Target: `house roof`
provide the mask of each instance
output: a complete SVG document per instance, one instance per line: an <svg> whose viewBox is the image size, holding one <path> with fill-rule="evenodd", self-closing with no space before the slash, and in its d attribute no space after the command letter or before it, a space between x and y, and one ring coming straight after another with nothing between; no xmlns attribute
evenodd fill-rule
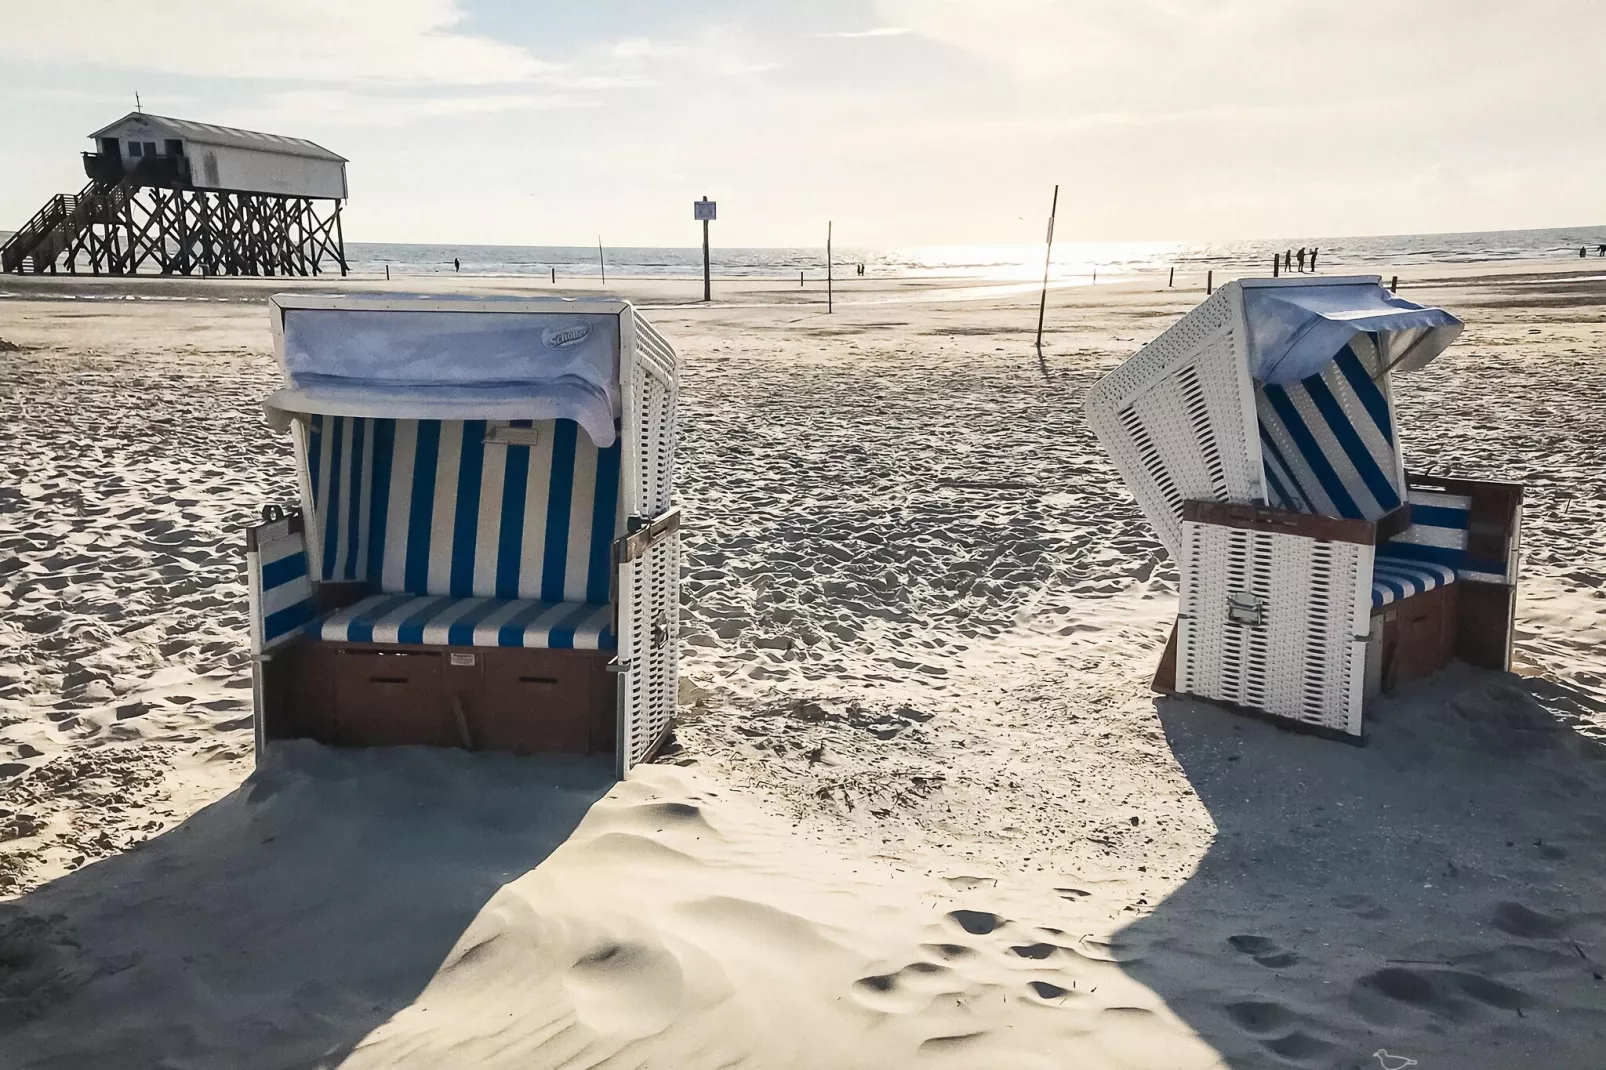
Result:
<svg viewBox="0 0 1606 1070"><path fill-rule="evenodd" d="M100 138L131 123L172 137L204 144L232 147L343 162L347 162L345 158L308 140L161 116L135 111L90 134L90 138Z"/></svg>

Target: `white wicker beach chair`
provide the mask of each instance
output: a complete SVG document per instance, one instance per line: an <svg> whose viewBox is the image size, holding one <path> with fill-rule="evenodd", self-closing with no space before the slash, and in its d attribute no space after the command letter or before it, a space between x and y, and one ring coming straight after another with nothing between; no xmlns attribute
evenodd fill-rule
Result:
<svg viewBox="0 0 1606 1070"><path fill-rule="evenodd" d="M301 483L299 508L273 509L247 535L258 742L301 736L343 745L435 744L534 752L612 753L620 776L666 740L677 694L679 511L673 504L677 369L674 351L627 302L280 296L269 306L285 385L266 402L271 424L291 432Z"/></svg>
<svg viewBox="0 0 1606 1070"><path fill-rule="evenodd" d="M1401 300L1383 289L1377 276L1323 280L1246 280L1228 284L1097 384L1085 403L1090 423L1180 568L1180 616L1155 685L1354 740L1363 737L1363 703L1372 695L1442 666L1452 656L1504 671L1510 664L1522 490L1513 484L1407 475L1391 395L1391 375L1423 367L1456 338L1462 324L1447 312Z"/></svg>

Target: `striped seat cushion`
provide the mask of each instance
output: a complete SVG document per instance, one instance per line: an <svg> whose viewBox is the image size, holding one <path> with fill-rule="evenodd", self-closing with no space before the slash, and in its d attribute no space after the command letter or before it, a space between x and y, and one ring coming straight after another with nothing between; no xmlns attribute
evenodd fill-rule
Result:
<svg viewBox="0 0 1606 1070"><path fill-rule="evenodd" d="M557 649L616 650L611 606L584 603L481 597L417 596L406 594L379 594L331 614L315 626L319 637L325 641Z"/></svg>
<svg viewBox="0 0 1606 1070"><path fill-rule="evenodd" d="M1469 552L1470 496L1412 488L1408 495L1411 506L1412 525L1378 549L1380 554L1453 569L1460 579L1497 583L1510 583L1507 564L1503 561L1472 557Z"/></svg>
<svg viewBox="0 0 1606 1070"><path fill-rule="evenodd" d="M1455 570L1443 565L1389 556L1379 553L1374 560L1372 591L1372 603L1375 608L1394 603L1414 595L1453 583L1456 578Z"/></svg>
<svg viewBox="0 0 1606 1070"><path fill-rule="evenodd" d="M602 450L572 421L471 421L410 420L313 415L308 420L307 469L322 552L321 578L326 581L363 581L384 592L606 604L610 599L613 540L624 531L620 485L620 444ZM487 432L502 423L521 429L534 444L487 441Z"/></svg>
<svg viewBox="0 0 1606 1070"><path fill-rule="evenodd" d="M1376 520L1400 506L1403 480L1387 386L1373 381L1360 354L1374 342L1364 333L1351 342L1321 374L1290 385L1256 384L1256 404L1269 503L1278 508L1323 516Z"/></svg>

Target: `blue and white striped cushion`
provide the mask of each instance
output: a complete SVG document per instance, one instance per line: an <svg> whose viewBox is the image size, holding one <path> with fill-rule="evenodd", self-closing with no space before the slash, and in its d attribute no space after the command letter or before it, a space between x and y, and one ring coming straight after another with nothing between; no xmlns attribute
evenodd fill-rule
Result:
<svg viewBox="0 0 1606 1070"><path fill-rule="evenodd" d="M257 566L259 570L263 648L267 649L312 621L316 615L316 605L308 572L303 540L299 533L261 544L257 552Z"/></svg>
<svg viewBox="0 0 1606 1070"><path fill-rule="evenodd" d="M618 647L612 629L612 608L607 605L536 600L392 594L379 594L331 614L316 627L320 638L327 641L461 646L607 650Z"/></svg>
<svg viewBox="0 0 1606 1070"><path fill-rule="evenodd" d="M1401 505L1400 474L1390 403L1384 388L1372 380L1356 348L1375 344L1364 333L1345 348L1321 374L1287 386L1260 384L1256 388L1258 421L1270 505L1316 515L1375 520Z"/></svg>
<svg viewBox="0 0 1606 1070"><path fill-rule="evenodd" d="M487 422L312 416L309 421L308 470L323 552L322 575L325 580L365 580L383 592L527 599L604 604L609 601L612 576L612 542L624 529L620 488L620 444L600 450L573 421L510 421L514 427L535 427L535 446L485 443Z"/></svg>
<svg viewBox="0 0 1606 1070"><path fill-rule="evenodd" d="M1372 593L1373 607L1381 607L1420 593L1453 583L1456 578L1455 570L1444 565L1378 554L1374 562Z"/></svg>

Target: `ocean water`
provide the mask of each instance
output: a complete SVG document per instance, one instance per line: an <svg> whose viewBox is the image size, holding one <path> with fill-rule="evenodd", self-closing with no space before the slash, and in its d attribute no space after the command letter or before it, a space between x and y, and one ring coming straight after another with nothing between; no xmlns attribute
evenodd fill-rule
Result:
<svg viewBox="0 0 1606 1070"><path fill-rule="evenodd" d="M1601 262L1596 248L1606 241L1606 226L1437 234L1259 240L1216 243L1135 242L1056 242L1049 275L1064 282L1098 275L1109 280L1176 269L1180 272L1268 270L1274 253L1313 247L1320 249L1318 266L1324 275L1347 270L1374 272L1389 266L1576 258L1579 246L1586 247L1592 266ZM453 257L461 259L463 275L522 275L596 278L601 271L596 247L379 244L354 242L347 245L348 261L354 273L382 275L388 265L393 277L453 274ZM1042 245L953 245L878 249L837 247L833 257L838 277L853 277L855 264L864 264L868 276L884 278L953 278L1011 282L1042 278L1044 253ZM792 279L801 271L815 279L825 275L824 248L713 248L711 270L719 277ZM697 278L702 274L701 248L618 247L604 249L607 273L620 278Z"/></svg>

